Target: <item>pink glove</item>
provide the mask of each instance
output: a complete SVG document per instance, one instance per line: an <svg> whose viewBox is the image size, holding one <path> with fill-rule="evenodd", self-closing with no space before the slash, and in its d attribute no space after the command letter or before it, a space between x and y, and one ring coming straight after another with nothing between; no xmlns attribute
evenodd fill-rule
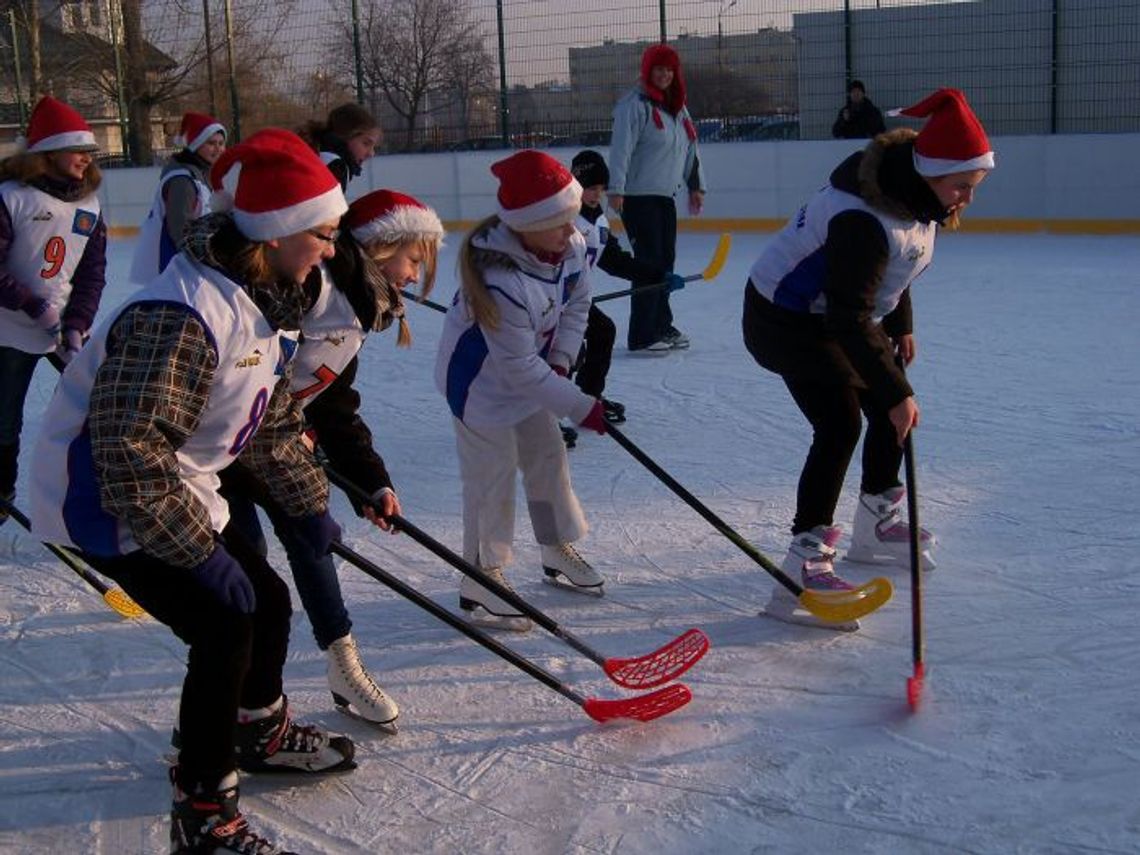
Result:
<svg viewBox="0 0 1140 855"><path fill-rule="evenodd" d="M83 335L79 330L69 327L63 330L62 338L60 343L57 348L57 354L62 361L66 364L70 362L78 353L82 347L84 342Z"/></svg>
<svg viewBox="0 0 1140 855"><path fill-rule="evenodd" d="M607 423L604 416L604 407L601 400L595 400L594 405L584 419L580 422L580 426L604 435L607 431Z"/></svg>

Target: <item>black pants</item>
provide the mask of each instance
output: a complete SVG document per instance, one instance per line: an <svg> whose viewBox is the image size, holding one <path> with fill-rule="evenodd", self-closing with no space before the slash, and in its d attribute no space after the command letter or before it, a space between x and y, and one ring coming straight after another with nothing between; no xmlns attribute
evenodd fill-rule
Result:
<svg viewBox="0 0 1140 855"><path fill-rule="evenodd" d="M863 449L861 491L876 494L897 486L902 453L886 410L869 395L836 340L827 333L821 316L782 309L765 300L751 284L746 285L742 326L745 345L758 364L781 377L797 405L813 428L812 442L799 479L793 534L831 523L850 461L859 440L864 416L868 425Z"/></svg>
<svg viewBox="0 0 1140 855"><path fill-rule="evenodd" d="M592 304L589 309L587 325L583 342L576 365L576 383L583 392L597 398L601 397L604 391L606 378L610 369L613 349L616 337L616 328L612 320L601 310Z"/></svg>
<svg viewBox="0 0 1140 855"><path fill-rule="evenodd" d="M863 448L861 490L865 493L877 494L898 485L898 473L902 455L895 430L884 409L875 403L867 392L850 386L837 386L792 379L784 375L784 381L794 400L813 428L813 439L798 483L796 512L791 531L798 533L820 525L830 525L850 460L860 436L863 416L867 419L868 426Z"/></svg>
<svg viewBox="0 0 1140 855"><path fill-rule="evenodd" d="M213 785L235 768L235 731L239 706L250 709L268 706L283 694L282 671L287 653L291 611L288 587L259 554L240 538L229 537L225 548L246 571L256 594L256 611L246 616L224 607L212 594L196 582L189 570L175 567L139 551L115 558L88 557L93 567L113 579L153 617L171 628L190 648L179 710L179 729L182 742L179 757L180 781Z"/></svg>
<svg viewBox="0 0 1140 855"><path fill-rule="evenodd" d="M677 217L675 203L671 197L657 196L626 196L621 216L636 259L659 265L667 272L672 272L674 268L677 227ZM641 290L642 286L652 283L632 282L635 292L631 297L631 303L627 344L629 350L638 350L663 339L672 327L673 317L669 303L669 289L663 287Z"/></svg>

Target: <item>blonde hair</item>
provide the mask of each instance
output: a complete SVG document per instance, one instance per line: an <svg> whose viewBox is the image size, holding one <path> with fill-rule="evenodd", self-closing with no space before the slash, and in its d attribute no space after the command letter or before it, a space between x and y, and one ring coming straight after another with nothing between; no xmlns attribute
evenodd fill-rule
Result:
<svg viewBox="0 0 1140 855"><path fill-rule="evenodd" d="M415 239L392 243L386 243L379 241L364 245L363 250L370 259L381 266L391 259L403 248L409 246L416 246L422 253L424 274L419 285L418 300L421 302L428 297L434 287L437 269L439 241L425 238L413 238Z"/></svg>
<svg viewBox="0 0 1140 855"><path fill-rule="evenodd" d="M65 150L56 151L20 152L0 162L0 181L15 180L27 184L42 176L50 174L52 168L51 155ZM101 185L101 172L93 157L85 172L82 181L87 192L94 192Z"/></svg>
<svg viewBox="0 0 1140 855"><path fill-rule="evenodd" d="M492 330L498 328L499 318L498 309L490 295L480 269L475 263L473 255L472 241L474 237L485 233L501 223L496 213L487 217L474 226L464 239L458 253L458 265L462 290L475 321L479 326Z"/></svg>

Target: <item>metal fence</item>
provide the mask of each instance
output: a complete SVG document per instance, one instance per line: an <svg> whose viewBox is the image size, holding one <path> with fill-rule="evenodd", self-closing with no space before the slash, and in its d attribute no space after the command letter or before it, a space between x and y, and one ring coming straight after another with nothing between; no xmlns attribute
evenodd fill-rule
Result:
<svg viewBox="0 0 1140 855"><path fill-rule="evenodd" d="M295 127L345 101L359 100L381 120L388 152L557 145L606 145L613 105L636 81L644 47L663 39L679 50L688 87L689 106L704 142L827 138L844 103L848 81L859 78L880 108L906 106L939 85L963 88L992 135L1140 131L1140 0L846 0L287 0L274 4L245 0L9 0L1 8L0 131L14 137L34 99L46 91L71 101L92 120L106 152L124 162L147 163L169 148L183 110L208 111L223 120L236 138L268 125Z"/></svg>

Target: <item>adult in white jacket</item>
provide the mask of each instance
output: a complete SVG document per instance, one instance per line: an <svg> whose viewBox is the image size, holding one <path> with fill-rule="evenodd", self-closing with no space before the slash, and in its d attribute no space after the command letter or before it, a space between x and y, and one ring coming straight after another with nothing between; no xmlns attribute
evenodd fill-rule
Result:
<svg viewBox="0 0 1140 855"><path fill-rule="evenodd" d="M436 365L436 381L453 414L463 488L464 556L496 581L505 585L502 569L512 558L516 471L521 469L533 530L541 548L546 580L600 595L604 580L571 546L587 532L585 518L571 485L567 457L556 419L566 417L601 434L605 432L602 402L578 389L566 376L582 342L590 300L584 240L573 225L580 206L581 187L565 167L540 151L524 150L494 164L491 171L500 180L498 213L477 224L460 248L461 288L447 314ZM520 630L529 629L529 621L514 608L466 576L460 587L460 604L474 622Z"/></svg>

